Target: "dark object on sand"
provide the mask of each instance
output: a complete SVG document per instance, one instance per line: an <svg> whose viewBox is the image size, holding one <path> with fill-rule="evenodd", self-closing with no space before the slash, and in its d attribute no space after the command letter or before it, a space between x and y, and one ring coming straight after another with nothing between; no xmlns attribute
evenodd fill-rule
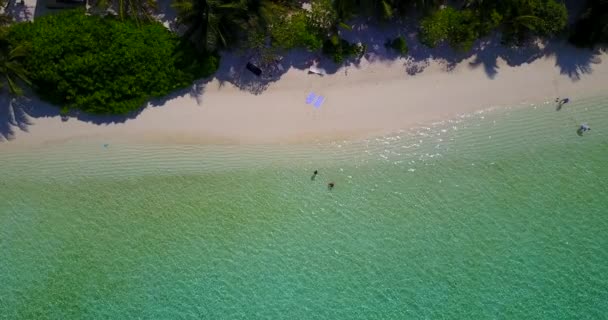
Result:
<svg viewBox="0 0 608 320"><path fill-rule="evenodd" d="M584 132L590 131L592 129L587 125L589 124L583 123L579 128L577 131L577 134L580 136L582 136Z"/></svg>
<svg viewBox="0 0 608 320"><path fill-rule="evenodd" d="M262 72L262 70L261 69L250 62L248 62L246 66L246 68L257 76L261 76Z"/></svg>
<svg viewBox="0 0 608 320"><path fill-rule="evenodd" d="M561 109L563 105L568 103L569 102L569 98L566 98L559 100L559 98L556 98L556 102L558 102L558 104L556 108L557 111L561 110Z"/></svg>
<svg viewBox="0 0 608 320"><path fill-rule="evenodd" d="M335 184L334 182L329 182L328 185L328 189L331 190L334 188Z"/></svg>
<svg viewBox="0 0 608 320"><path fill-rule="evenodd" d="M314 180L316 177L318 173L318 170L315 170L313 173L312 177L311 175L311 180Z"/></svg>

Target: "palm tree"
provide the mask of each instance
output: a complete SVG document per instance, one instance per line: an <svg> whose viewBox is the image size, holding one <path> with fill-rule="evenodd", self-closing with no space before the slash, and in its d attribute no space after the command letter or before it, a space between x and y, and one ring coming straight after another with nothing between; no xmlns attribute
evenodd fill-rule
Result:
<svg viewBox="0 0 608 320"><path fill-rule="evenodd" d="M348 20L353 12L357 9L358 12L365 15L374 14L383 19L390 19L394 17L398 14L403 14L413 7L423 11L428 11L437 7L445 1L441 0L334 0L333 3L339 18L342 20Z"/></svg>
<svg viewBox="0 0 608 320"><path fill-rule="evenodd" d="M174 0L173 6L176 10L178 14L177 22L187 28L184 34L185 38L191 40L200 51L214 51L220 48L226 48L235 38L237 31L247 27L245 25L247 9L247 2L243 0L232 2L228 0Z"/></svg>
<svg viewBox="0 0 608 320"><path fill-rule="evenodd" d="M134 19L138 20L142 18L146 20L153 20L153 11L157 9L158 5L157 0L98 0L95 6L104 9L112 8L116 10L117 15L122 19L129 17L136 18Z"/></svg>
<svg viewBox="0 0 608 320"><path fill-rule="evenodd" d="M27 76L27 72L21 63L21 59L25 56L27 52L26 47L21 45L14 48L11 48L8 44L4 43L0 46L0 77L5 79L0 80L0 89L4 87L5 83L8 84L9 93L16 95L23 95L23 88L18 83L20 80L28 85L32 85Z"/></svg>

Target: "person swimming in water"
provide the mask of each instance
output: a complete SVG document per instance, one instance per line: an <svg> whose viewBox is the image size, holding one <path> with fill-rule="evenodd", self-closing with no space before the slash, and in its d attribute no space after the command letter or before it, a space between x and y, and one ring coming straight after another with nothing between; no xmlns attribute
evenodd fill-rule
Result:
<svg viewBox="0 0 608 320"><path fill-rule="evenodd" d="M329 182L328 185L328 189L331 190L334 188L335 184L334 182Z"/></svg>
<svg viewBox="0 0 608 320"><path fill-rule="evenodd" d="M318 170L315 170L313 173L312 177L311 175L311 180L315 180L315 179L318 174Z"/></svg>
<svg viewBox="0 0 608 320"><path fill-rule="evenodd" d="M577 134L580 136L582 136L584 132L590 131L591 129L587 123L582 123L577 131Z"/></svg>

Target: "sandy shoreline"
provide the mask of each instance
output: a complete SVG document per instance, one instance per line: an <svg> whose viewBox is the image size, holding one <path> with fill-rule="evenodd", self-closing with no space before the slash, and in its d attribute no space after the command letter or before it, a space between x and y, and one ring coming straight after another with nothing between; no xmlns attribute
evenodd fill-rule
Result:
<svg viewBox="0 0 608 320"><path fill-rule="evenodd" d="M364 59L359 66L339 69L336 73L322 77L292 68L260 94L255 95L228 82L220 83L216 78L206 83L199 94L182 94L164 101L162 106L148 107L137 116L122 123L97 124L72 118L65 122L57 115L28 117L27 132L15 127L11 139L0 142L0 149L16 146L29 146L77 140L106 141L116 143L123 141L186 144L255 144L304 143L342 139L355 139L389 133L452 118L460 114L496 106L511 106L552 101L557 97L575 98L605 92L608 82L608 55L604 53L595 57L583 71L575 76L562 73L555 56L544 56L529 63L511 66L498 57L495 75L490 76L483 66L471 64L475 57L463 60L448 71L442 60L429 60L423 72L413 75L406 73L405 59L371 62ZM304 101L310 92L327 98L319 109Z"/></svg>

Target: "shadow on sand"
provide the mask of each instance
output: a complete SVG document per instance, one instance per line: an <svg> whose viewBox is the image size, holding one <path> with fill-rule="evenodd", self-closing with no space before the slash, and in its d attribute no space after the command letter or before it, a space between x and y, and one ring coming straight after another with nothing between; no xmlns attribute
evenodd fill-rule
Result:
<svg viewBox="0 0 608 320"><path fill-rule="evenodd" d="M367 50L362 58L348 60L342 65L337 65L327 58L318 53L296 50L285 53L278 59L263 63L257 54L240 54L232 52L224 53L218 70L212 78L200 80L188 88L177 91L163 98L151 100L147 107L163 106L168 100L188 95L201 104L205 87L215 78L221 87L227 83L256 95L264 92L272 83L277 81L291 68L305 70L309 68L313 60L318 60L317 65L329 74L334 74L339 71L348 72L348 68L359 68L364 59L368 63L382 63L402 65L404 75L413 76L424 71L431 61L436 61L445 66L444 71L449 72L460 63L469 59L469 68L483 68L488 78L493 79L499 72L499 59L503 60L510 66L517 66L546 57L555 57L557 67L562 75L566 76L573 81L579 80L582 75L593 73L593 64L600 63L599 50L578 49L559 39L543 42L533 41L517 47L507 47L502 45L498 35L476 41L469 52L459 52L444 44L436 48L428 48L417 40L415 17L398 24L381 25L364 21L355 21L351 24L352 30L340 30L340 36L351 42L366 44ZM27 131L31 118L50 117L60 116L59 109L33 98L22 98L12 99L2 95L0 99L0 140L13 139L16 130ZM74 118L81 121L97 124L123 123L138 116L145 107L129 114L113 116L100 116L76 112L61 117L65 121ZM384 46L386 39L402 36L408 41L409 51L407 58L401 57ZM256 76L244 67L250 61L256 63L264 70L261 77Z"/></svg>
<svg viewBox="0 0 608 320"><path fill-rule="evenodd" d="M127 114L117 115L99 115L91 114L77 110L73 110L66 114L62 114L58 107L42 101L31 92L27 92L25 96L17 97L12 97L5 93L0 94L0 142L11 140L15 137L16 130L27 132L29 127L32 123L31 119L55 117L59 118L63 121L78 121L102 125L122 123L135 118L145 109L151 107L156 107L165 105L168 101L179 97L188 96L196 100L198 104L202 104L203 90L209 79L197 81L187 88L181 89L161 98L151 99L147 104L136 110Z"/></svg>

